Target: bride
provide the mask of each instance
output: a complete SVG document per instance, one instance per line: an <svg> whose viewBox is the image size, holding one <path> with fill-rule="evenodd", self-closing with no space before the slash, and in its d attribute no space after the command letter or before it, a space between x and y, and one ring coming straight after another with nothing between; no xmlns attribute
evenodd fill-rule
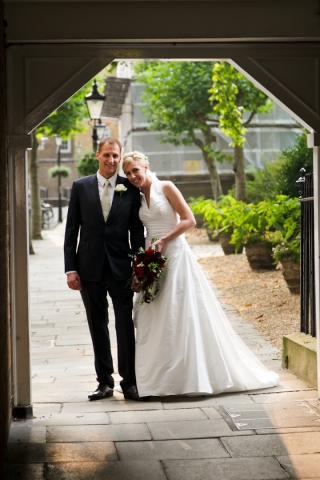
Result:
<svg viewBox="0 0 320 480"><path fill-rule="evenodd" d="M146 248L151 245L152 239L157 238L153 245L168 258L159 292L153 303L136 306L135 319L137 332L135 365L138 390L140 397L149 396L218 394L222 392L237 392L278 386L278 374L267 370L240 338L232 328L185 239L184 233L195 225L194 216L179 190L169 181L160 181L148 168L148 159L141 153L136 151L125 154L123 158L123 170L129 181L141 191L141 199L140 218L147 230Z"/></svg>

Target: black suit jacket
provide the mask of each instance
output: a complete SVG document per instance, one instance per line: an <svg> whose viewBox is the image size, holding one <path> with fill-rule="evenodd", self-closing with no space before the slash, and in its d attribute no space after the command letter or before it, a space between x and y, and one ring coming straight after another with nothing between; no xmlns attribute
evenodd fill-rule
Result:
<svg viewBox="0 0 320 480"><path fill-rule="evenodd" d="M127 179L117 175L116 185L123 184L128 189L122 194L115 192L109 215L105 223L99 195L97 174L79 179L73 183L69 205L66 228L64 248L65 260L65 271L77 271L81 279L89 281L99 281L102 275L105 257L107 255L114 277L118 280L128 280L131 275L131 259L128 254L138 251L140 247L144 247L144 228L139 218L140 200L140 192ZM79 230L80 235L78 243Z"/></svg>

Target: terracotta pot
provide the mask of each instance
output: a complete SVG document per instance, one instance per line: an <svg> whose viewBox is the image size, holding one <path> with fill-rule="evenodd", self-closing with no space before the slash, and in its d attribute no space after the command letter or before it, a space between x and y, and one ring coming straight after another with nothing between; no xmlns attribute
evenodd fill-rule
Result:
<svg viewBox="0 0 320 480"><path fill-rule="evenodd" d="M246 245L246 253L251 269L275 269L276 265L273 263L274 261L272 257L272 247L268 244L264 242L255 243Z"/></svg>
<svg viewBox="0 0 320 480"><path fill-rule="evenodd" d="M300 294L300 263L294 261L290 259L282 259L281 262L282 269L282 273L289 289L291 294Z"/></svg>
<svg viewBox="0 0 320 480"><path fill-rule="evenodd" d="M222 248L225 255L235 254L236 253L235 250L236 246L233 244L231 244L229 243L231 239L231 234L219 234L219 242ZM240 254L241 254L243 250L243 246L240 246L240 247L237 253Z"/></svg>
<svg viewBox="0 0 320 480"><path fill-rule="evenodd" d="M218 242L219 240L218 235L217 235L215 230L209 229L207 227L206 231L208 236L209 241L214 242Z"/></svg>

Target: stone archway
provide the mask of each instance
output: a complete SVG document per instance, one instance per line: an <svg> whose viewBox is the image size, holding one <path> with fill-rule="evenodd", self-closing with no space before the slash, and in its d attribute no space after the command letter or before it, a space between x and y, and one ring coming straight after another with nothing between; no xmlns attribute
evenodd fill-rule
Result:
<svg viewBox="0 0 320 480"><path fill-rule="evenodd" d="M28 315L28 286L26 200L26 173L25 150L29 145L30 132L45 119L48 115L115 58L231 59L232 63L311 132L320 132L319 100L318 96L320 44L282 43L265 44L261 43L197 44L192 42L178 45L159 42L155 44L81 45L14 45L9 48L7 54L9 154L12 229L11 227L12 250L11 259L12 283L12 319L14 338L13 346L14 374L14 404L31 412L30 361ZM318 164L320 152L320 142L318 133L313 133L310 137L310 146L314 147L315 169L315 203L319 206L319 177ZM316 208L316 258L319 258L319 212ZM319 263L316 267L317 290L317 323L319 327Z"/></svg>

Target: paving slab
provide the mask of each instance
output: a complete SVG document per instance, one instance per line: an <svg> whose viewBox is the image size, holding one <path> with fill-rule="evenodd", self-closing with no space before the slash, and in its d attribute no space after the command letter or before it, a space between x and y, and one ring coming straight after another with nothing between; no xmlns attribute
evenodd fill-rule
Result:
<svg viewBox="0 0 320 480"><path fill-rule="evenodd" d="M304 428L308 426L313 427L320 427L320 422L319 418L315 416L313 417L309 416L308 419L305 415L300 417L286 417L278 418L272 417L273 418L252 419L240 419L239 422L235 422L236 427L240 430L251 429L257 430L262 429L286 428L287 427L291 428L296 427L304 427Z"/></svg>
<svg viewBox="0 0 320 480"><path fill-rule="evenodd" d="M39 403L35 403L33 406L33 412L34 416L37 416L47 414L53 414L61 412L62 408L62 404L58 403L45 403L43 404Z"/></svg>
<svg viewBox="0 0 320 480"><path fill-rule="evenodd" d="M35 390L33 394L33 398L34 402L39 402L43 403L55 401L59 403L65 403L69 402L71 403L79 401L79 402L83 401L88 398L88 394L91 390L80 392L72 392L64 391L66 392L61 391L60 393L55 391L49 391L45 389L41 390Z"/></svg>
<svg viewBox="0 0 320 480"><path fill-rule="evenodd" d="M92 442L125 441L152 440L148 428L143 424L137 424L129 425L91 425L69 426L64 426L48 427L47 432L47 443Z"/></svg>
<svg viewBox="0 0 320 480"><path fill-rule="evenodd" d="M220 407L204 407L200 410L202 410L204 414L209 418L207 419L214 420L221 419L223 416L223 411L218 408ZM220 412L218 411L219 409L220 411Z"/></svg>
<svg viewBox="0 0 320 480"><path fill-rule="evenodd" d="M110 418L112 424L121 424L126 423L130 424L135 423L160 422L181 421L185 421L206 420L207 418L204 412L199 409L193 409L171 410L163 410L120 412L113 412L109 413ZM221 418L217 412L217 418Z"/></svg>
<svg viewBox="0 0 320 480"><path fill-rule="evenodd" d="M230 457L226 450L218 439L211 439L191 440L187 440L156 441L134 442L116 442L116 447L120 460L134 460L138 458L140 460L144 460L185 459L214 458L223 458Z"/></svg>
<svg viewBox="0 0 320 480"><path fill-rule="evenodd" d="M241 459L234 458L214 459L190 460L164 460L163 462L168 480L226 480L279 480L290 478L284 470L274 458L258 457Z"/></svg>
<svg viewBox="0 0 320 480"><path fill-rule="evenodd" d="M52 383L54 382L56 377L51 376L47 377L43 376L39 376L36 374L32 377L32 381L33 391L37 384L47 384Z"/></svg>
<svg viewBox="0 0 320 480"><path fill-rule="evenodd" d="M307 427L303 426L305 427L293 427L285 428L287 427L280 428L270 429L258 429L254 431L259 435L276 435L288 433L297 433L316 432L320 432L320 427Z"/></svg>
<svg viewBox="0 0 320 480"><path fill-rule="evenodd" d="M99 401L91 402L67 403L63 405L63 413L71 413L78 412L76 413L91 412L111 412L143 410L162 410L163 406L161 402L138 402L130 400L112 400L106 399Z"/></svg>
<svg viewBox="0 0 320 480"><path fill-rule="evenodd" d="M118 456L113 442L84 442L80 443L55 443L37 444L9 444L7 451L7 463L18 464L64 462L101 462L118 460Z"/></svg>
<svg viewBox="0 0 320 480"><path fill-rule="evenodd" d="M253 434L255 433L248 430L241 432L233 432L224 420L220 419L221 420L210 420L188 421L167 422L157 423L146 423L154 440L190 439L201 438L210 438L240 434Z"/></svg>
<svg viewBox="0 0 320 480"><path fill-rule="evenodd" d="M123 461L119 462L114 461L90 463L83 462L79 463L65 463L47 464L46 480L107 480L145 480L149 479L156 480L167 480L160 462L156 461L143 461L137 460L130 462Z"/></svg>
<svg viewBox="0 0 320 480"><path fill-rule="evenodd" d="M238 414L244 419L253 418L276 417L299 416L303 414L314 415L315 412L309 407L307 401L297 401L299 402L275 403L266 403L246 405L223 405L224 409L226 409L228 413L233 414Z"/></svg>
<svg viewBox="0 0 320 480"><path fill-rule="evenodd" d="M277 458L280 463L289 474L291 478L298 479L320 479L320 453L314 453L316 454L294 455L278 456Z"/></svg>
<svg viewBox="0 0 320 480"><path fill-rule="evenodd" d="M64 393L68 393L68 395L75 393L81 392L83 396L82 400L87 398L86 392L91 392L97 389L97 383L94 379L89 382L80 382L71 384L66 382L61 383L56 381L50 388L50 394L55 395L60 395ZM33 385L33 392L39 394L44 393L48 394L48 387L42 383L38 382Z"/></svg>
<svg viewBox="0 0 320 480"><path fill-rule="evenodd" d="M10 430L9 436L8 443L32 443L36 444L41 443L46 443L46 427L42 426L32 426L26 425L17 427L15 422Z"/></svg>
<svg viewBox="0 0 320 480"><path fill-rule="evenodd" d="M309 390L293 392L289 392L272 394L272 393L268 394L264 394L250 395L255 403L279 403L294 402L298 400L317 400L317 392L314 388L313 390Z"/></svg>
<svg viewBox="0 0 320 480"><path fill-rule="evenodd" d="M46 480L46 468L45 464L36 463L38 464L26 464L28 465L18 464L19 465L10 464L6 465L3 480Z"/></svg>
<svg viewBox="0 0 320 480"><path fill-rule="evenodd" d="M176 397L172 398L164 397L162 398L164 409L198 408L208 407L220 405L225 403L232 404L250 404L250 402L254 403L249 395L237 394L231 394L227 395L206 396L198 397Z"/></svg>
<svg viewBox="0 0 320 480"><path fill-rule="evenodd" d="M53 414L39 415L32 419L23 421L15 422L15 429L25 425L28 426L52 426L75 425L106 425L110 424L110 419L108 414L104 412L98 413L85 413Z"/></svg>
<svg viewBox="0 0 320 480"><path fill-rule="evenodd" d="M292 455L300 455L316 453L320 453L320 432L307 432L303 433L292 433L277 435L276 437L273 435L267 435L250 437L245 437L221 438L221 440L232 457L244 457L267 456Z"/></svg>

